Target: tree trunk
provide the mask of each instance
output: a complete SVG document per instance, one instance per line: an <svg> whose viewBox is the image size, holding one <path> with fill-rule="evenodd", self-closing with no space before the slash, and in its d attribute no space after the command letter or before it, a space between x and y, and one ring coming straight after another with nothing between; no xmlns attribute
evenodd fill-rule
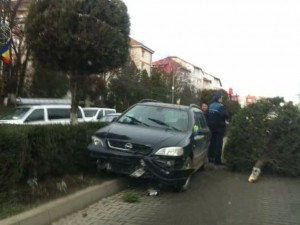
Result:
<svg viewBox="0 0 300 225"><path fill-rule="evenodd" d="M18 60L19 64L16 72L16 76L19 78L16 89L16 96L23 96L24 92L24 84L25 78L27 67L28 59L31 51L27 50L25 55L23 63L21 60L22 55L19 55L19 59Z"/></svg>
<svg viewBox="0 0 300 225"><path fill-rule="evenodd" d="M71 104L70 119L70 123L73 125L78 124L77 114L78 106L77 92L78 86L78 71L74 70L72 70L70 76L70 80L71 98Z"/></svg>
<svg viewBox="0 0 300 225"><path fill-rule="evenodd" d="M266 164L267 160L263 158L259 159L258 159L255 164L250 175L248 179L249 182L252 183L256 181L257 181L258 178L261 172L261 170L265 164Z"/></svg>

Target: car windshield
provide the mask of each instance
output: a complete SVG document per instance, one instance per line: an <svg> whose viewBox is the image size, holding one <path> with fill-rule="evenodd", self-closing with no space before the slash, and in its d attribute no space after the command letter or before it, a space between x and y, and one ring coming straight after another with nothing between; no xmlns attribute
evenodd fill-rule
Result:
<svg viewBox="0 0 300 225"><path fill-rule="evenodd" d="M180 109L172 108L157 106L137 105L124 114L117 122L124 123L133 124L152 127L167 128L172 130L181 131L186 131L188 128L188 112Z"/></svg>
<svg viewBox="0 0 300 225"><path fill-rule="evenodd" d="M23 118L25 114L29 111L30 108L28 107L23 107L21 108L16 108L12 109L3 115L1 116L0 117L1 120L17 120Z"/></svg>
<svg viewBox="0 0 300 225"><path fill-rule="evenodd" d="M95 116L98 110L96 109L83 109L85 116L86 117L91 117Z"/></svg>

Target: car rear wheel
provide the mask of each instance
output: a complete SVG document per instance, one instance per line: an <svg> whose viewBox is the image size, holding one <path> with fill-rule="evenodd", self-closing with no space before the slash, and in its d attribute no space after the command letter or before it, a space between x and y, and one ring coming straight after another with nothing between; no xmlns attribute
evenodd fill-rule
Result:
<svg viewBox="0 0 300 225"><path fill-rule="evenodd" d="M190 183L191 175L189 175L184 181L177 183L175 187L176 191L181 192L183 192L187 190ZM192 161L191 157L188 157L184 164L183 169L191 169L192 167Z"/></svg>

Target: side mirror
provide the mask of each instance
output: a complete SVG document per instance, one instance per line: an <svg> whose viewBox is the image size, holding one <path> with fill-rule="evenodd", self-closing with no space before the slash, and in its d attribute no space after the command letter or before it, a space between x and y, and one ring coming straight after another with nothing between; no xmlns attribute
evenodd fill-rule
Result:
<svg viewBox="0 0 300 225"><path fill-rule="evenodd" d="M209 129L207 128L201 128L197 130L194 130L194 140L199 140L203 138L210 133Z"/></svg>

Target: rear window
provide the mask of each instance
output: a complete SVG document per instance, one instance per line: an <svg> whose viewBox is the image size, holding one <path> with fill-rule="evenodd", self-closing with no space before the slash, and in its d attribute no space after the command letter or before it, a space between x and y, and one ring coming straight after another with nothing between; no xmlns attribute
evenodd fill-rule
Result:
<svg viewBox="0 0 300 225"><path fill-rule="evenodd" d="M86 117L92 117L96 115L98 110L99 109L83 109L85 116Z"/></svg>
<svg viewBox="0 0 300 225"><path fill-rule="evenodd" d="M110 109L105 109L105 115L113 113L117 112L115 111L117 110Z"/></svg>

